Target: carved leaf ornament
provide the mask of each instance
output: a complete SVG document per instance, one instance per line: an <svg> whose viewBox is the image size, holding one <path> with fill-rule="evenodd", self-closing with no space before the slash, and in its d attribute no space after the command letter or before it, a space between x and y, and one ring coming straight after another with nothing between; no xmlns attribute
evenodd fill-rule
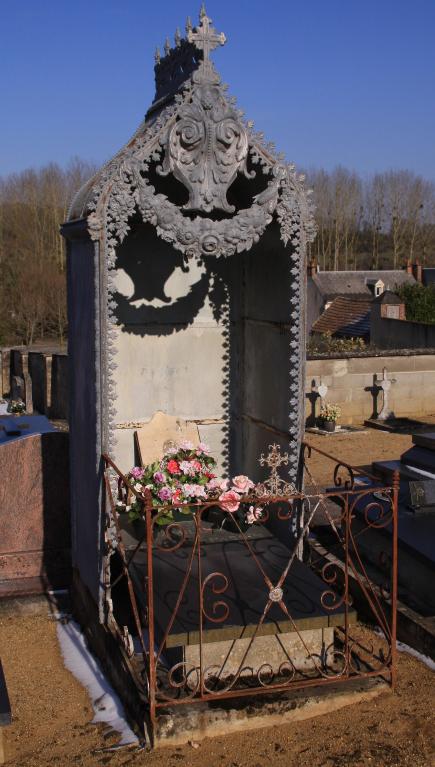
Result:
<svg viewBox="0 0 435 767"><path fill-rule="evenodd" d="M285 164L242 119L241 114L225 95L225 89L209 57L210 51L225 42L225 36L215 32L203 7L198 28L188 30L188 40L203 52L203 59L198 68L185 83L183 95L175 96L175 106L164 109L154 122L145 123L127 147L106 167L89 206L88 228L92 239L98 239L106 232L106 244L112 252L129 231L129 221L138 209L143 220L152 224L160 237L188 257L227 256L250 249L259 239L276 213L284 245L290 241L296 248L301 238L312 239L314 232L311 205L302 184L303 176L298 177L292 165ZM235 208L227 202L227 191L239 173L250 179L256 174L247 170L248 154L269 178L266 189L255 197L251 207L235 212ZM147 173L150 162L160 160L156 173L163 176L173 175L188 191L189 199L186 205L178 207L149 183ZM203 216L213 210L235 215L218 220ZM191 217L196 210L200 215Z"/></svg>
<svg viewBox="0 0 435 767"><path fill-rule="evenodd" d="M165 147L164 166L157 170L163 175L173 174L188 190L190 195L188 204L184 206L185 210L199 210L207 212L218 209L231 213L236 209L227 203L226 192L240 170L251 179L255 173L249 174L246 165L248 154L248 138L246 129L239 119L236 110L230 107L222 95L218 86L205 84L199 86L192 96L192 102L181 107L178 114L178 119L162 142Z"/></svg>

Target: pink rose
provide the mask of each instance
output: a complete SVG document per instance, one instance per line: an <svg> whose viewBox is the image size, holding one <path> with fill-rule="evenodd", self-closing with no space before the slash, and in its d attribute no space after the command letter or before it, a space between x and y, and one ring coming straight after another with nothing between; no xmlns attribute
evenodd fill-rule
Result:
<svg viewBox="0 0 435 767"><path fill-rule="evenodd" d="M155 481L159 483L163 483L165 481L165 477L163 473L164 472L158 471L154 473L153 477Z"/></svg>
<svg viewBox="0 0 435 767"><path fill-rule="evenodd" d="M237 511L240 505L240 497L235 490L231 489L223 493L219 496L219 500L221 504L222 508L231 513L233 513Z"/></svg>
<svg viewBox="0 0 435 767"><path fill-rule="evenodd" d="M243 495L248 494L250 489L254 488L254 484L246 475L239 475L234 477L232 481L232 486L235 491Z"/></svg>
<svg viewBox="0 0 435 767"><path fill-rule="evenodd" d="M210 453L210 449L209 445L203 442L200 442L197 447L197 454L199 455L203 453L207 453L206 454Z"/></svg>
<svg viewBox="0 0 435 767"><path fill-rule="evenodd" d="M222 492L228 490L228 480L218 479L220 478L213 477L207 484L206 486L208 490L219 490Z"/></svg>

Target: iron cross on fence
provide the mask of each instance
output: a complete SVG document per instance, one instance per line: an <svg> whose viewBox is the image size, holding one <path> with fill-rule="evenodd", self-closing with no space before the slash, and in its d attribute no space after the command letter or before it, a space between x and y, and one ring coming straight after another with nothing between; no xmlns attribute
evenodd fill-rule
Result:
<svg viewBox="0 0 435 767"><path fill-rule="evenodd" d="M261 466L267 465L271 470L270 477L262 483L262 487L266 486L268 494L277 496L292 493L295 489L293 484L284 481L278 474L278 467L288 465L289 461L289 453L281 454L280 446L275 443L269 446L269 452L267 456L261 455L259 461Z"/></svg>

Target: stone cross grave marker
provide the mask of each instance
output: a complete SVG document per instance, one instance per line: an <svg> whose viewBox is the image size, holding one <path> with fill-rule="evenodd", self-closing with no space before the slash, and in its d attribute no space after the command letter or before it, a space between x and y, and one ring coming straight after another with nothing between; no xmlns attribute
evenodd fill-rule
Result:
<svg viewBox="0 0 435 767"><path fill-rule="evenodd" d="M395 417L394 413L389 407L389 395L392 383L396 383L396 379L388 379L387 374L387 370L384 366L383 371L382 379L376 379L376 381L382 390L383 392L383 406L381 411L378 416L378 420L385 420Z"/></svg>

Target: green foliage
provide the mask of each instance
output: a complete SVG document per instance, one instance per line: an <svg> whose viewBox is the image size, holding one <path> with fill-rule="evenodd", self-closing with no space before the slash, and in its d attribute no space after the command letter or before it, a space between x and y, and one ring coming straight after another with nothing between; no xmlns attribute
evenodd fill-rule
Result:
<svg viewBox="0 0 435 767"><path fill-rule="evenodd" d="M411 321L431 324L435 324L435 285L430 285L426 287L418 283L416 284L405 284L396 289L397 294L405 302L406 316L406 320Z"/></svg>
<svg viewBox="0 0 435 767"><path fill-rule="evenodd" d="M313 334L309 339L307 345L307 354L326 353L355 352L367 350L367 346L365 342L362 338L339 338L333 337L330 331L320 334Z"/></svg>

